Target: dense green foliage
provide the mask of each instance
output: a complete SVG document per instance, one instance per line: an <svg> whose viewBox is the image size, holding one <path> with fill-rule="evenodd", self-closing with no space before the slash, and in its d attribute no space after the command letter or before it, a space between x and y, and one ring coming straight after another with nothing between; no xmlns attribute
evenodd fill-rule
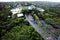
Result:
<svg viewBox="0 0 60 40"><path fill-rule="evenodd" d="M59 13L60 9L59 11L60 8L58 7L53 7L52 9L52 6L49 10L50 12L48 13L52 16L50 16L50 21L48 22L51 22L55 24L60 25L60 11ZM48 21L47 17L46 20Z"/></svg>
<svg viewBox="0 0 60 40"><path fill-rule="evenodd" d="M42 17L43 18L48 22L50 22L57 25L60 25L60 7L56 6L50 6L38 5L38 7L43 8L45 11L43 14L39 13L37 15L40 19Z"/></svg>
<svg viewBox="0 0 60 40"><path fill-rule="evenodd" d="M42 8L46 11L45 12L41 14L42 13L37 13L36 15L40 18L41 18L46 21L55 25L58 25L55 27L59 26L60 27L60 7L56 6L43 6L39 5L41 6L37 6ZM60 29L59 27L59 29L57 29L53 32L56 33L58 35L60 35L60 31L59 33ZM49 29L46 27L43 29L45 30ZM50 26L48 26L49 27L50 29Z"/></svg>
<svg viewBox="0 0 60 40"><path fill-rule="evenodd" d="M7 16L11 16L12 14L10 11L11 7L8 7L9 5L4 5L0 4L1 5L0 8L0 29L1 35L5 35L3 34L5 33L10 30L10 29L14 24L13 23L12 21L11 23L12 19ZM12 24L13 24L13 25L12 26ZM8 29L9 29L9 30L8 31ZM7 7L6 7L6 6L7 6ZM11 27L10 27L10 26L11 26Z"/></svg>
<svg viewBox="0 0 60 40"><path fill-rule="evenodd" d="M44 13L42 13L36 10L37 9L29 10L22 10L22 12L24 15L23 17L17 18L17 16L14 16L14 18L12 18L12 13L9 11L12 9L12 5L4 4L0 4L0 31L1 37L0 38L3 40L45 40L35 31L36 30L32 28L32 27L25 18L26 17L24 17L26 13L27 15L30 14L31 14L34 19L38 20L42 19L48 22L50 22L57 25L60 25L60 7L54 6L56 7L52 6L54 7L50 6L40 5L34 5L37 7L43 8L45 10ZM22 2L21 5L24 6L30 6L31 4L30 3L26 3ZM47 26L42 29L46 30L50 29L53 27L49 26ZM60 32L60 29L56 29L58 30L55 30L55 34L56 33L60 34L59 30ZM42 26L43 25L39 23L38 26ZM10 16L10 17L9 18L9 16Z"/></svg>
<svg viewBox="0 0 60 40"><path fill-rule="evenodd" d="M5 36L2 37L2 40L43 40L39 34L30 26L28 26L23 23L24 24L22 24L15 26L12 30L11 29L9 33L8 31L5 35Z"/></svg>
<svg viewBox="0 0 60 40"><path fill-rule="evenodd" d="M3 5L3 4L0 6L0 34L1 34L1 38L0 38L1 40L43 40L43 38L35 31L35 29L32 28L32 26L27 22L27 20L25 19L25 17L20 17L20 18L15 17L15 18L12 18L12 13L10 11L11 10L11 7L8 7L9 5ZM10 17L7 17L10 16ZM8 7L8 8L7 7Z"/></svg>

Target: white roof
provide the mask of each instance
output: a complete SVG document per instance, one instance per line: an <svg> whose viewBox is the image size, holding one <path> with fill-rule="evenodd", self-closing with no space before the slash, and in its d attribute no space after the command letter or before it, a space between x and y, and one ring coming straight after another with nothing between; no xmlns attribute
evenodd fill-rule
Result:
<svg viewBox="0 0 60 40"><path fill-rule="evenodd" d="M22 12L21 14L17 14L17 17L19 17L23 16Z"/></svg>
<svg viewBox="0 0 60 40"><path fill-rule="evenodd" d="M13 14L20 13L22 9L23 8L14 8L16 9L12 9L11 11Z"/></svg>
<svg viewBox="0 0 60 40"><path fill-rule="evenodd" d="M25 9L29 9L30 10L36 7L33 5L29 5L31 6L24 6L23 8Z"/></svg>
<svg viewBox="0 0 60 40"><path fill-rule="evenodd" d="M12 16L7 16L10 18Z"/></svg>
<svg viewBox="0 0 60 40"><path fill-rule="evenodd" d="M32 5L27 7L29 8L27 9L32 9L36 7Z"/></svg>
<svg viewBox="0 0 60 40"><path fill-rule="evenodd" d="M32 9L29 5L28 9Z"/></svg>
<svg viewBox="0 0 60 40"><path fill-rule="evenodd" d="M46 11L45 10L41 8L38 8L36 9L42 12Z"/></svg>

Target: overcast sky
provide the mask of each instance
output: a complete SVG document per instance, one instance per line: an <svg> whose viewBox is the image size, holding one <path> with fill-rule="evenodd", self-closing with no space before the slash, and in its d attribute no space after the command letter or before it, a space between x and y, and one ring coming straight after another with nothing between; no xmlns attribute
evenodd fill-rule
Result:
<svg viewBox="0 0 60 40"><path fill-rule="evenodd" d="M12 2L19 1L44 1L55 2L60 2L60 0L0 0L0 2L10 2L14 1Z"/></svg>

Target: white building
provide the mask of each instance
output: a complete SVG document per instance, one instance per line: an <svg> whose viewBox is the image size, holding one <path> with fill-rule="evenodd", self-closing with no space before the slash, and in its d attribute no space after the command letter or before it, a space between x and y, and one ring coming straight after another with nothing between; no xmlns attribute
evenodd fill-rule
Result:
<svg viewBox="0 0 60 40"><path fill-rule="evenodd" d="M21 14L17 14L17 17L22 17L23 16L22 12Z"/></svg>
<svg viewBox="0 0 60 40"><path fill-rule="evenodd" d="M31 6L26 6L22 8L30 10L35 9L35 6L33 5L29 5Z"/></svg>
<svg viewBox="0 0 60 40"><path fill-rule="evenodd" d="M22 9L25 10L29 10L36 9L41 12L44 12L45 10L41 8L38 8L33 5L29 5L31 6L27 6L21 7L23 6L18 6L18 8L11 9L12 15L13 18L15 13L16 15L17 13L17 17L23 16L23 14L21 14Z"/></svg>
<svg viewBox="0 0 60 40"><path fill-rule="evenodd" d="M22 10L22 8L14 8L16 9L11 9L12 15L13 18L14 16L14 14L19 14L19 16Z"/></svg>
<svg viewBox="0 0 60 40"><path fill-rule="evenodd" d="M38 11L42 12L46 11L44 9L40 8L36 8Z"/></svg>
<svg viewBox="0 0 60 40"><path fill-rule="evenodd" d="M21 13L22 9L23 8L16 8L11 10L12 14Z"/></svg>

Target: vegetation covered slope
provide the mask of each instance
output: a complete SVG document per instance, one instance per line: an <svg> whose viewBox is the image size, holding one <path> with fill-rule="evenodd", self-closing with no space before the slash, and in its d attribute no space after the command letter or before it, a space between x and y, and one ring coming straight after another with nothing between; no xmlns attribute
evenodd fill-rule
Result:
<svg viewBox="0 0 60 40"><path fill-rule="evenodd" d="M12 16L12 13L10 11L11 10L11 7L9 7L10 5L6 5L5 4L3 5L3 4L0 4L1 6L0 6L0 35L2 36L0 37L1 40L43 40L43 38L35 31L35 29L32 28L32 26L29 24L24 17L18 18L17 17L13 19L11 16ZM9 15L10 17L8 17ZM8 7L8 8L7 7Z"/></svg>
<svg viewBox="0 0 60 40"><path fill-rule="evenodd" d="M17 25L13 28L11 28L13 29L9 31L11 32L7 32L3 37L2 35L2 40L43 40L43 38L41 38L41 36L31 27L33 26L27 26L27 25L23 23L18 25Z"/></svg>

